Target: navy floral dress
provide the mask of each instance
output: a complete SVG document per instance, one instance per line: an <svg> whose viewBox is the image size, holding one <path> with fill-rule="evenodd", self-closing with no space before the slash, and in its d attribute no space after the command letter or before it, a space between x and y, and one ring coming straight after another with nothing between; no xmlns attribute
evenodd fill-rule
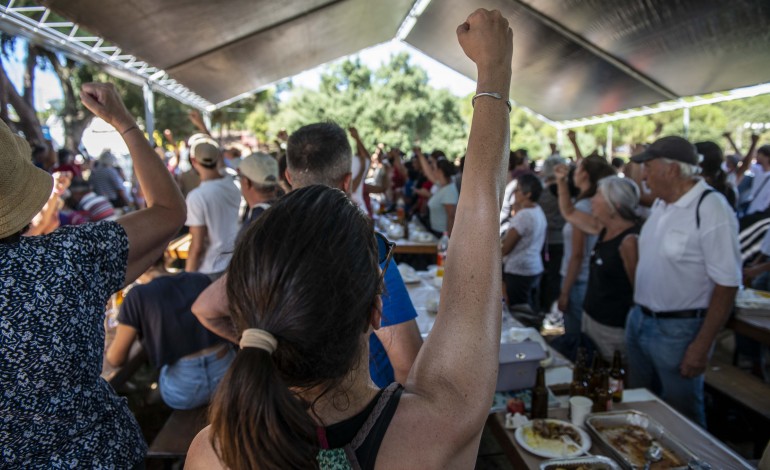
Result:
<svg viewBox="0 0 770 470"><path fill-rule="evenodd" d="M0 468L93 468L118 469L131 468L142 461L147 449L139 427L125 401L100 377L104 348L104 309L110 295L122 287L127 266L128 238L123 228L115 222L102 222L74 227L63 227L48 236L24 237L17 243L0 245Z"/></svg>

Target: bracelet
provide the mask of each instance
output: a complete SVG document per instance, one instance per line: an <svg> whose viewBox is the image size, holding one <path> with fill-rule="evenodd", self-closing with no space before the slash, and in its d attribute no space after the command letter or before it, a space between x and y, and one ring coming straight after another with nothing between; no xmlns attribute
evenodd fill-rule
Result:
<svg viewBox="0 0 770 470"><path fill-rule="evenodd" d="M492 92L479 92L473 96L472 101L472 107L475 107L475 102L477 98L485 96L491 97L498 100L504 99L500 93ZM512 105L510 100L504 100L509 110L509 114L512 110Z"/></svg>
<svg viewBox="0 0 770 470"><path fill-rule="evenodd" d="M134 124L127 129L119 133L123 136L127 133L135 129L139 129L137 125L135 124Z"/></svg>

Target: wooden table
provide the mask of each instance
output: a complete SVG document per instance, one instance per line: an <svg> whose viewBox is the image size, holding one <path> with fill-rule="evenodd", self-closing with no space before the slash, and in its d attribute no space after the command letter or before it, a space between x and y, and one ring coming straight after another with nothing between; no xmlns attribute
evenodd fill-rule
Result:
<svg viewBox="0 0 770 470"><path fill-rule="evenodd" d="M687 419L665 403L644 389L626 390L627 395L635 395L639 398L647 398L641 401L624 402L614 406L614 410L637 410L646 414L661 424L672 435L700 459L711 464L713 469L752 469L751 465L713 436ZM513 431L504 428L505 413L497 413L489 416L487 424L515 469L538 469L540 464L547 459L538 457L524 450L515 440ZM566 419L567 409L549 410L549 417L557 419ZM596 455L607 455L603 449L594 444L589 452Z"/></svg>
<svg viewBox="0 0 770 470"><path fill-rule="evenodd" d="M186 234L170 242L166 250L167 254L174 259L179 259L186 260L188 256L189 249L191 242L191 234Z"/></svg>
<svg viewBox="0 0 770 470"><path fill-rule="evenodd" d="M748 337L770 347L770 314L760 315L751 315L749 311L745 311L739 308L738 313L729 320L726 326L737 333Z"/></svg>
<svg viewBox="0 0 770 470"><path fill-rule="evenodd" d="M422 242L416 242L403 239L398 240L394 240L395 245L394 252L396 254L407 254L430 255L437 255L437 243L430 242L426 243Z"/></svg>

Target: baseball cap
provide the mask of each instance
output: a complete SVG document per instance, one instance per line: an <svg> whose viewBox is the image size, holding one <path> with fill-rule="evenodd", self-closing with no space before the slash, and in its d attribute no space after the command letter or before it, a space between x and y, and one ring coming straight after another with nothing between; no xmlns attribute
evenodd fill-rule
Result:
<svg viewBox="0 0 770 470"><path fill-rule="evenodd" d="M219 159L220 151L219 145L213 139L206 137L201 137L192 142L190 151L193 158L202 165L209 166L215 165Z"/></svg>
<svg viewBox="0 0 770 470"><path fill-rule="evenodd" d="M643 163L650 160L658 158L664 158L693 165L698 165L699 159L695 146L685 139L677 136L669 136L659 139L650 145L642 152L630 158L632 162L639 163Z"/></svg>
<svg viewBox="0 0 770 470"><path fill-rule="evenodd" d="M239 173L254 183L263 185L278 184L278 164L275 158L267 154L260 152L255 152L241 159L238 169Z"/></svg>

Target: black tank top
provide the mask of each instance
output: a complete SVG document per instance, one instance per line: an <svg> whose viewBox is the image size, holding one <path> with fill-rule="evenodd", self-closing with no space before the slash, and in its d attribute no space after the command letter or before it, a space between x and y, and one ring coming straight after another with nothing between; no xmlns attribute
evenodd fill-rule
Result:
<svg viewBox="0 0 770 470"><path fill-rule="evenodd" d="M585 312L594 320L607 326L624 328L627 315L633 303L633 288L624 267L619 248L623 240L630 234L639 234L641 226L636 224L610 240L603 240L607 231L602 231L593 249L591 256L588 285L583 307Z"/></svg>
<svg viewBox="0 0 770 470"><path fill-rule="evenodd" d="M321 446L329 449L344 448L348 454L349 461L355 459L360 470L374 469L379 448L390 423L397 408L403 388L399 383L393 383L386 388L381 390L368 406L358 414L341 422L326 427L318 431L323 434L327 444Z"/></svg>

